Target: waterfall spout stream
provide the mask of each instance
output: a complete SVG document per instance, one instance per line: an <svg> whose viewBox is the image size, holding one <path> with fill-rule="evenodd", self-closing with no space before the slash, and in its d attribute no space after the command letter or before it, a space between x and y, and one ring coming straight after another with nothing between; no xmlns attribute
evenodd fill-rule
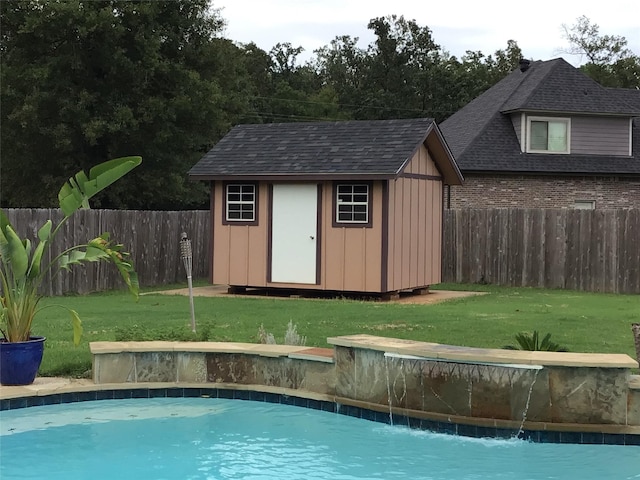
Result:
<svg viewBox="0 0 640 480"><path fill-rule="evenodd" d="M530 386L525 407L523 411L522 420L516 438L521 438L524 433L524 424L526 420L531 399L532 394L539 372L541 368L535 370L534 377L532 382Z"/></svg>

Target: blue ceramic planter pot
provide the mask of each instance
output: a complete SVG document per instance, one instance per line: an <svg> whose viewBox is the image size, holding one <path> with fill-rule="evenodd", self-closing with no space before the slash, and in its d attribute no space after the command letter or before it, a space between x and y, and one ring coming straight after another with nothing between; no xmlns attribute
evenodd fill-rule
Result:
<svg viewBox="0 0 640 480"><path fill-rule="evenodd" d="M43 357L44 343L47 337L31 337L29 341L21 342L12 342L0 341L0 384L5 385L28 385L33 383Z"/></svg>

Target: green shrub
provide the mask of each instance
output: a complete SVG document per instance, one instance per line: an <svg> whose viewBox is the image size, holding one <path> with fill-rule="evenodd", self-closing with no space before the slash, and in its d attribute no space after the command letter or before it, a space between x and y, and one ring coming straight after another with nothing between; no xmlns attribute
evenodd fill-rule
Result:
<svg viewBox="0 0 640 480"><path fill-rule="evenodd" d="M515 337L518 346L508 345L503 347L504 349L515 350L538 351L568 352L567 348L556 343L550 341L551 334L547 333L543 339L539 342L539 334L537 330L534 330L533 333L523 332L516 334Z"/></svg>

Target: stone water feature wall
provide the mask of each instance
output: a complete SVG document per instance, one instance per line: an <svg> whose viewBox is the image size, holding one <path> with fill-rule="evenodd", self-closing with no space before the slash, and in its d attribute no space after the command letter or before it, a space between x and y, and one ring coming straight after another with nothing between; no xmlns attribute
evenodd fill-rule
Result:
<svg viewBox="0 0 640 480"><path fill-rule="evenodd" d="M387 406L397 413L410 416L415 412L428 412L433 419L447 419L456 423L489 424L506 428L522 428L525 421L528 428L548 429L552 424L578 424L601 425L612 431L619 427L640 427L640 391L630 389L630 368L638 364L627 356L607 356L576 354L563 355L567 365L547 364L560 362L545 352L503 352L514 354L496 364L491 350L463 348L390 339L377 339L378 345L372 346L364 335L329 339L336 347L336 396Z"/></svg>
<svg viewBox="0 0 640 480"><path fill-rule="evenodd" d="M94 383L99 384L146 383L177 384L181 386L219 386L231 389L249 389L324 400L348 407L356 407L405 419L418 419L464 426L478 426L509 430L568 431L609 433L630 435L640 439L640 376L631 376L631 369L638 368L638 363L627 355L513 351L459 347L362 335L328 338L334 350L280 345L264 345L208 342L198 343L160 342L121 343L101 342L92 343Z"/></svg>

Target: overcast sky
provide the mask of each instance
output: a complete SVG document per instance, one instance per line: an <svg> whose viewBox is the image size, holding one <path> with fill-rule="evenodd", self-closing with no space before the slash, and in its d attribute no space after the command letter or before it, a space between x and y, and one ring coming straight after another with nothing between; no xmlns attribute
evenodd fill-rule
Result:
<svg viewBox="0 0 640 480"><path fill-rule="evenodd" d="M451 54L460 57L468 50L481 50L486 56L496 50L506 48L508 39L516 40L525 57L537 60L546 60L560 56L577 66L581 59L559 52L568 45L563 36L562 24L573 25L579 16L584 15L600 27L600 35L620 35L626 37L630 49L640 56L640 0L539 0L532 2L509 0L441 0L437 1L419 0L214 0L214 6L221 9L222 16L227 22L225 37L244 44L253 41L262 49L268 51L277 43L287 42L305 48L303 59L311 58L314 50L330 43L336 36L347 35L360 38L359 46L364 47L374 40L373 34L365 27L371 18L395 14L409 20L415 19L420 26L427 26L431 29L434 41Z"/></svg>

